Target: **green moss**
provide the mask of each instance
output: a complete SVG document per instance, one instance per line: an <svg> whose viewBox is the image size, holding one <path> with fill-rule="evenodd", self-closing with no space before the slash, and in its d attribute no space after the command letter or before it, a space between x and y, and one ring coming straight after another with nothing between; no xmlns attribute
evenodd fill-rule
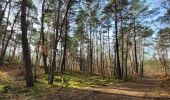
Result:
<svg viewBox="0 0 170 100"><path fill-rule="evenodd" d="M54 84L57 86L67 87L74 88L78 88L91 87L106 86L115 84L120 82L121 81L117 80L114 78L113 77L109 78L102 77L98 75L85 75L78 73L66 73L66 74L62 76L64 77L58 76L60 75L56 76L55 75L55 79ZM62 82L63 79L63 84Z"/></svg>
<svg viewBox="0 0 170 100"><path fill-rule="evenodd" d="M0 84L0 92L6 92L8 90L8 86L6 85Z"/></svg>
<svg viewBox="0 0 170 100"><path fill-rule="evenodd" d="M6 82L4 86L2 82L0 85L0 92L8 92L8 90L11 86L11 89L15 90L12 95L13 96L15 97L16 96L19 94L25 95L27 97L36 98L40 97L45 94L47 94L50 92L46 92L47 90L51 92L49 93L52 93L58 89L58 87L64 87L60 89L67 89L65 90L72 88L81 89L85 89L89 87L96 87L112 85L117 83L120 82L112 77L113 78L100 77L102 76L96 75L90 75L92 74L87 75L79 73L66 73L62 76L59 74L55 75L54 85L49 85L48 82L48 75L40 74L42 75L38 77L34 87L29 87L15 86L15 84L10 81L8 85ZM8 97L11 98L11 96Z"/></svg>

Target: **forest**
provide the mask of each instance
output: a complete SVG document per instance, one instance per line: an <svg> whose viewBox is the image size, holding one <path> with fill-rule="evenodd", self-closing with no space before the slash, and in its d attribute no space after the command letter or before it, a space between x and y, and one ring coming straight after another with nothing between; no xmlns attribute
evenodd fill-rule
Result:
<svg viewBox="0 0 170 100"><path fill-rule="evenodd" d="M0 0L0 100L169 100L170 98L170 0Z"/></svg>

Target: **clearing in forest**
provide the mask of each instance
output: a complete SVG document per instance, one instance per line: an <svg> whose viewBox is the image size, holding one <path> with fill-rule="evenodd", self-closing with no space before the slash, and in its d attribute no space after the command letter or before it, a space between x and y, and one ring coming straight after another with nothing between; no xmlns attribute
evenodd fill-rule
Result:
<svg viewBox="0 0 170 100"><path fill-rule="evenodd" d="M170 99L170 88L168 88L167 84L163 84L161 80L153 78L144 78L131 81L127 82L119 81L113 78L109 78L103 77L96 75L83 75L79 73L66 73L64 76L64 84L61 83L61 77L57 76L55 80L54 85L48 85L46 80L46 76L42 75L39 75L37 84L36 82L34 87L30 88L26 88L24 87L25 83L23 76L20 76L21 73L20 70L10 66L11 67L1 68L0 71L0 100L8 100L12 99L17 100L27 100L25 99L34 100L76 100L74 99L83 100L109 100L113 99L120 100L153 100L157 99L162 100Z"/></svg>

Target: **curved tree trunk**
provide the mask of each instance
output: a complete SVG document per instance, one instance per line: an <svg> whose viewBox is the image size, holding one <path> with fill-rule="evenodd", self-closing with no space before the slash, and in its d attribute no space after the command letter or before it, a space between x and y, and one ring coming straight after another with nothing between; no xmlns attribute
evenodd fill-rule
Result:
<svg viewBox="0 0 170 100"><path fill-rule="evenodd" d="M6 48L4 48L6 36L7 36L7 30L9 23L9 19L11 11L11 1L9 4L9 10L7 16L6 25L4 34L2 38L2 51L0 57L0 65L3 65L4 57L6 52Z"/></svg>
<svg viewBox="0 0 170 100"><path fill-rule="evenodd" d="M8 38L7 39L6 44L3 44L5 45L3 50L2 48L1 59L2 64L3 63L4 57L6 53L8 45L9 45L9 42L14 32L14 27L17 20L18 15L19 17L20 9L15 17L14 21L12 25L10 33ZM5 34L7 34L6 32ZM4 40L4 42L5 42L5 41Z"/></svg>
<svg viewBox="0 0 170 100"><path fill-rule="evenodd" d="M2 22L2 21L4 17L4 15L6 11L8 5L11 1L12 0L8 0L8 2L7 0L3 11L2 12L1 16L0 17L0 27Z"/></svg>

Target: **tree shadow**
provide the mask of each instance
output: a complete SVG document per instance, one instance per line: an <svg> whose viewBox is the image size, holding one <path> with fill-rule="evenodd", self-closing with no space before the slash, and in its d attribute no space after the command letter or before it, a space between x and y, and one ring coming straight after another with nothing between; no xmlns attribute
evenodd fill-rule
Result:
<svg viewBox="0 0 170 100"><path fill-rule="evenodd" d="M142 96L144 97L137 96L133 96L122 94L112 93L108 93L99 91L87 90L73 89L61 90L63 89L55 91L54 91L50 93L50 92L46 94L41 95L35 98L35 99L37 98L43 100L48 100L46 99L51 100L170 100L170 98L162 97L152 97Z"/></svg>

